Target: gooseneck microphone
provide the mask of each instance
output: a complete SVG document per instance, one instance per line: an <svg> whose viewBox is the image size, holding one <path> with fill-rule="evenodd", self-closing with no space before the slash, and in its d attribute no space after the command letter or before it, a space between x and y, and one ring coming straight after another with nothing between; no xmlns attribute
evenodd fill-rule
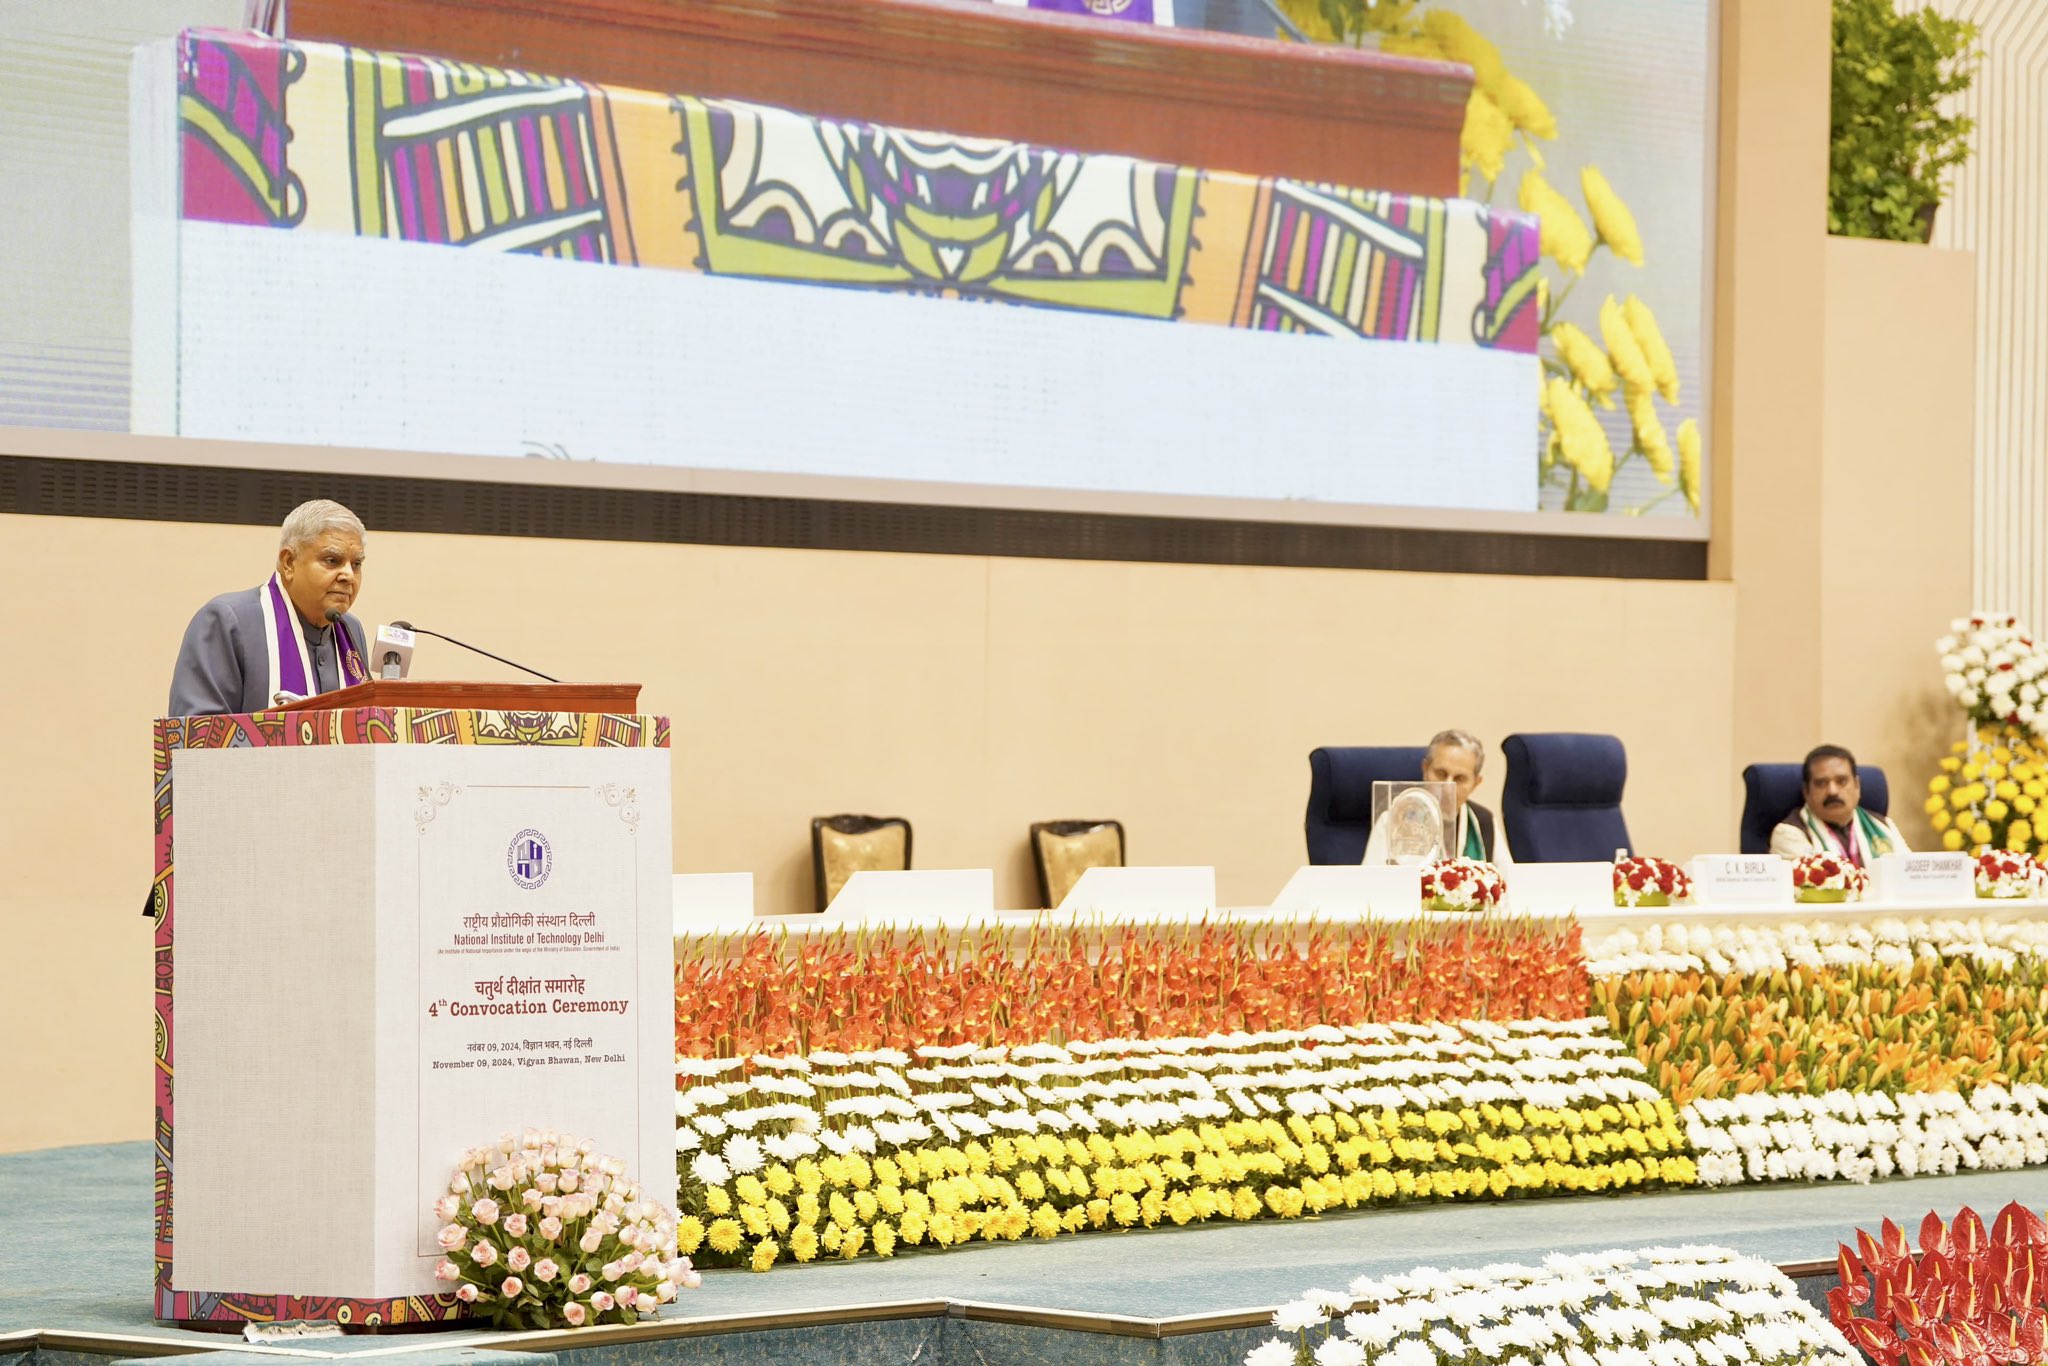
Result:
<svg viewBox="0 0 2048 1366"><path fill-rule="evenodd" d="M406 621L394 621L389 625L400 630L439 639L551 683L559 683L559 679L438 632L418 627Z"/></svg>

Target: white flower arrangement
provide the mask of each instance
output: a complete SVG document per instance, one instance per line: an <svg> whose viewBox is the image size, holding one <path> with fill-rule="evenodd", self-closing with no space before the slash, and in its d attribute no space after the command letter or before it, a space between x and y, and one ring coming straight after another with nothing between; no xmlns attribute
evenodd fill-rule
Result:
<svg viewBox="0 0 2048 1366"><path fill-rule="evenodd" d="M1974 721L1985 724L2016 724L2032 732L2048 715L2043 708L2044 675L2048 675L2048 652L2013 615L1981 614L1952 621L1950 633L1935 642L1948 692Z"/></svg>
<svg viewBox="0 0 2048 1366"><path fill-rule="evenodd" d="M1217 1219L1285 1218L1415 1199L1495 1199L1542 1192L1692 1184L1695 1172L1670 1101L1644 1081L1645 1064L1597 1019L1381 1025L1009 1048L923 1047L901 1066L876 1058L812 1052L799 1066L689 1059L679 1065L677 1153L682 1185L679 1248L765 1271L780 1261L893 1254L895 1249ZM802 1075L813 1094L801 1103L753 1087L754 1080Z"/></svg>
<svg viewBox="0 0 2048 1366"><path fill-rule="evenodd" d="M1273 1326L1292 1336L1271 1339L1248 1352L1245 1366L1459 1366L1475 1360L1525 1366L1554 1362L1608 1366L1794 1366L1859 1366L1861 1358L1777 1268L1718 1247L1681 1246L1546 1257L1540 1266L1501 1264L1466 1270L1417 1269L1402 1275L1354 1280L1348 1296L1312 1291L1275 1312Z"/></svg>
<svg viewBox="0 0 2048 1366"><path fill-rule="evenodd" d="M2025 1084L2009 1088L1984 1085L1965 1094L1954 1092L1888 1094L1835 1091L1820 1096L1747 1094L1729 1099L1694 1101L1680 1112L1696 1155L1702 1185L1729 1185L1782 1180L1839 1180L1860 1183L1882 1178L1974 1170L2009 1170L2048 1163L2048 1087Z"/></svg>
<svg viewBox="0 0 2048 1366"><path fill-rule="evenodd" d="M1976 862L1974 881L1976 895L1982 899L2029 899L2039 895L2044 881L2044 871L2041 863L2027 852L1990 850L1980 855Z"/></svg>
<svg viewBox="0 0 2048 1366"><path fill-rule="evenodd" d="M1604 934L1589 929L1585 943L1590 973L1597 978L1639 971L1657 971L1762 974L1799 968L1909 967L1916 958L1970 961L1979 965L2010 966L2023 957L2048 957L2048 923L2026 920L1912 918L1849 924L1823 920L1769 924L1714 925L1671 922L1638 930L1620 929Z"/></svg>

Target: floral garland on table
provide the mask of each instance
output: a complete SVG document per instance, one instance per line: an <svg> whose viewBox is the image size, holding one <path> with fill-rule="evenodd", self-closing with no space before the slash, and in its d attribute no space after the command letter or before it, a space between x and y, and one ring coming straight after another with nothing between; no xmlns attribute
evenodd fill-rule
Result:
<svg viewBox="0 0 2048 1366"><path fill-rule="evenodd" d="M1476 913L1489 911L1499 906L1505 893L1505 881L1492 863L1460 857L1440 860L1426 866L1421 875L1420 886L1422 909L1429 911L1460 913Z"/></svg>
<svg viewBox="0 0 2048 1366"><path fill-rule="evenodd" d="M1244 1366L1460 1366L1473 1362L1539 1363L1747 1363L1751 1366L1859 1366L1853 1349L1776 1268L1721 1248L1696 1246L1548 1256L1540 1266L1504 1264L1469 1270L1422 1268L1400 1275L1355 1280L1347 1294L1313 1290L1274 1313L1274 1326L1285 1333L1249 1351Z"/></svg>
<svg viewBox="0 0 2048 1366"><path fill-rule="evenodd" d="M1569 1018L1583 1013L1588 985L1575 922L1489 917L1460 921L1330 923L1311 919L1154 926L1041 919L1024 926L905 930L870 925L802 935L764 929L677 938L675 1050L678 1057L722 1057L958 1045L994 1046L1116 1038L1176 1038L1220 1031L1290 1029L1380 1021Z"/></svg>
<svg viewBox="0 0 2048 1366"><path fill-rule="evenodd" d="M1703 1185L1720 1186L1779 1180L1842 1180L1861 1184L1875 1179L1976 1170L2011 1170L2048 1163L2048 1087L2027 1083L2010 1089L1996 1086L1976 1087L1966 1094L1955 1091L1893 1094L1836 1090L1819 1096L1746 1094L1727 1099L1694 1101L1681 1111Z"/></svg>
<svg viewBox="0 0 2048 1366"><path fill-rule="evenodd" d="M1613 878L1614 904L1619 907L1660 907L1688 902L1692 894L1691 880L1684 870L1666 860L1645 856L1622 859L1614 865Z"/></svg>
<svg viewBox="0 0 2048 1366"><path fill-rule="evenodd" d="M1785 925L1770 929L1670 925L1605 937L1595 960L1592 1004L1649 1068L1648 1077L1678 1105L1754 1092L1929 1092L2048 1081L2048 928L2037 921L1886 921L1857 926Z"/></svg>
<svg viewBox="0 0 2048 1366"><path fill-rule="evenodd" d="M436 1280L453 1283L456 1297L498 1326L510 1328L581 1327L606 1323L630 1324L674 1299L679 1289L697 1287L700 1279L688 1258L677 1254L675 1213L648 1198L626 1177L623 1161L596 1153L593 1142L530 1128L521 1136L506 1134L494 1146L466 1151L434 1213L444 1223L437 1237L444 1254L435 1267Z"/></svg>
<svg viewBox="0 0 2048 1366"><path fill-rule="evenodd" d="M1201 1038L993 1049L923 1047L914 1058L898 1051L681 1061L677 1145L683 1192L678 1246L709 1264L771 1265L924 1246L1055 1236L1084 1230L1312 1214L1331 1208L1691 1183L1693 1172L1670 1104L1639 1079L1643 1067L1594 1021L1359 1026Z"/></svg>
<svg viewBox="0 0 2048 1366"><path fill-rule="evenodd" d="M2022 852L1985 852L1978 857L1974 877L1976 895L1982 899L2029 899L2039 894L2044 881L2044 868L2032 855Z"/></svg>
<svg viewBox="0 0 2048 1366"><path fill-rule="evenodd" d="M1863 869L1849 861L1827 853L1807 854L1795 861L1792 873L1795 901L1802 903L1833 903L1860 900L1867 889L1867 877Z"/></svg>

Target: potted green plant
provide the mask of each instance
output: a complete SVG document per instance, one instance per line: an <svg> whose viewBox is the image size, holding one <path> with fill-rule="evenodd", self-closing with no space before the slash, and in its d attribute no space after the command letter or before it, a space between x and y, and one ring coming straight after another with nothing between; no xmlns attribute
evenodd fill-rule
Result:
<svg viewBox="0 0 2048 1366"><path fill-rule="evenodd" d="M1829 230L1836 235L1923 242L1930 238L1946 172L1968 159L1973 120L1943 112L1943 101L1970 88L1978 68L1977 25L1941 16L1931 7L1900 13L1891 0L1834 0Z"/></svg>

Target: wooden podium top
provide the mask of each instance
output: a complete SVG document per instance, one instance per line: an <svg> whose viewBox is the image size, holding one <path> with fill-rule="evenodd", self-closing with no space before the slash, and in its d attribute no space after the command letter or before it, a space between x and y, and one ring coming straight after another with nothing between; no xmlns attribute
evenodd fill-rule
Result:
<svg viewBox="0 0 2048 1366"><path fill-rule="evenodd" d="M641 685L618 683L515 683L377 679L351 687L319 694L278 709L282 711L337 710L370 706L406 707L420 709L477 709L498 711L636 714Z"/></svg>
<svg viewBox="0 0 2048 1366"><path fill-rule="evenodd" d="M1146 158L1171 164L1412 194L1457 194L1459 140L1472 81L1469 68L1335 46L1313 45L937 0L292 0L288 38L441 56L645 90L757 101L818 115Z"/></svg>

